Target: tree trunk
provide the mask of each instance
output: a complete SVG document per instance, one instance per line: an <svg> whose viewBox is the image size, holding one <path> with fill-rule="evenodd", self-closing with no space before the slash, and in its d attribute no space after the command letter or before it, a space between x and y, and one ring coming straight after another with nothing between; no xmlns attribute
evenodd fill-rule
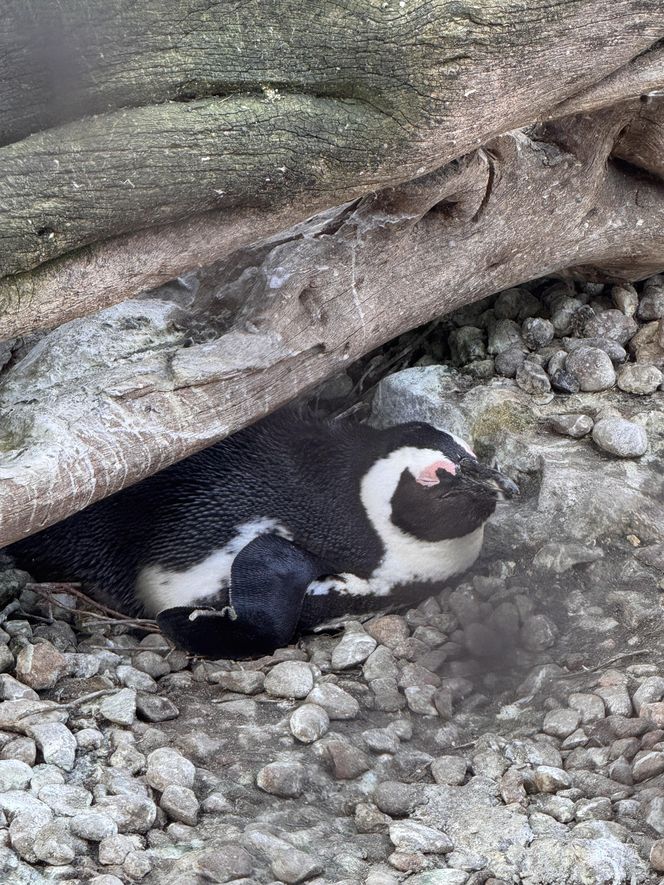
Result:
<svg viewBox="0 0 664 885"><path fill-rule="evenodd" d="M248 424L399 333L504 287L553 272L603 280L636 279L664 268L664 185L662 178L663 101L656 94L664 79L664 8L651 0L619 1L605 17L605 6L590 0L534 8L494 2L458 7L432 0L393 6L346 3L221 3L211 8L192 0L171 4L85 3L95 27L83 24L82 3L69 0L40 17L40 34L29 24L23 3L11 3L0 40L7 76L0 76L1 124L0 338L18 335L102 311L56 328L5 373L0 392L0 545L29 534ZM163 297L123 300L203 264L199 288L178 304ZM62 34L53 56L34 56L46 32ZM54 100L51 83L62 64L66 99Z"/></svg>

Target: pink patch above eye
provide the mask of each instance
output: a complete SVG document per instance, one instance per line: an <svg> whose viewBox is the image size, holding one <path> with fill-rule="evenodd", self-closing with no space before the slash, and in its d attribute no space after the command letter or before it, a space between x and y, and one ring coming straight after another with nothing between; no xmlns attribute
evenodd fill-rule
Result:
<svg viewBox="0 0 664 885"><path fill-rule="evenodd" d="M437 485L440 481L437 475L438 470L444 470L452 475L456 475L457 465L453 462L446 459L442 459L434 462L426 467L417 475L416 480L417 483L427 487Z"/></svg>

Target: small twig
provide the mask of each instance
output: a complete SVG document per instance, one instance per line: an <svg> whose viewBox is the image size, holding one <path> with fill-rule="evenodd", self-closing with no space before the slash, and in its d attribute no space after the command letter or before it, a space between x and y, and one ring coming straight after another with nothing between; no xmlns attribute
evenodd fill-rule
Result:
<svg viewBox="0 0 664 885"><path fill-rule="evenodd" d="M41 583L27 583L26 588L51 599L54 594L60 592L67 593L81 600L92 607L96 608L112 617L116 617L120 619L125 619L126 615L102 604L86 594L80 589L81 585L77 583L49 582L43 582Z"/></svg>

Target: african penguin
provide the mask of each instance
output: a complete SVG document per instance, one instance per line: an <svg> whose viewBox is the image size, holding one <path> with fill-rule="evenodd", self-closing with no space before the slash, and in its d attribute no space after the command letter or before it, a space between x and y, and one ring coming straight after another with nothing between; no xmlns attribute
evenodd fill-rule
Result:
<svg viewBox="0 0 664 885"><path fill-rule="evenodd" d="M163 631L178 645L194 653L215 657L240 658L270 653L302 632L341 614L377 610L415 602L434 591L432 585L468 570L479 554L485 525L500 497L512 497L519 489L500 472L482 465L464 441L424 423L407 423L382 430L341 420L322 422L287 408L7 549L18 565L40 580L80 580L93 596L131 615L155 617ZM415 584L429 588L414 597Z"/></svg>

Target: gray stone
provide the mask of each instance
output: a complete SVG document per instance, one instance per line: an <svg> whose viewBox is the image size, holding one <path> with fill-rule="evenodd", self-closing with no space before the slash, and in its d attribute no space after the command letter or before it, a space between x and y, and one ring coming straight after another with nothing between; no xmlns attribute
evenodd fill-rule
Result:
<svg viewBox="0 0 664 885"><path fill-rule="evenodd" d="M556 432L576 439L584 437L592 430L594 422L590 416L579 413L568 414L555 416L549 419L549 426Z"/></svg>
<svg viewBox="0 0 664 885"><path fill-rule="evenodd" d="M103 865L122 865L128 854L141 846L141 842L137 836L133 835L118 834L105 837L100 841L99 848L99 862Z"/></svg>
<svg viewBox="0 0 664 885"><path fill-rule="evenodd" d="M585 337L594 338L608 338L617 342L622 345L626 344L636 332L639 327L633 318L626 316L621 310L610 309L592 318L585 324L584 331Z"/></svg>
<svg viewBox="0 0 664 885"><path fill-rule="evenodd" d="M116 823L120 833L146 833L154 824L157 813L157 807L153 801L143 796L133 795L115 795L102 797L96 801L100 811L109 815Z"/></svg>
<svg viewBox="0 0 664 885"><path fill-rule="evenodd" d="M331 661L333 669L342 670L352 668L364 662L377 647L377 643L374 638L363 631L347 631L340 642L334 647L332 654Z"/></svg>
<svg viewBox="0 0 664 885"><path fill-rule="evenodd" d="M489 330L487 351L491 354L499 354L505 351L510 347L519 346L525 347L522 340L520 327L515 321L508 319L501 319L494 323Z"/></svg>
<svg viewBox="0 0 664 885"><path fill-rule="evenodd" d="M609 417L600 419L595 425L592 433L594 442L602 449L612 454L625 458L642 456L647 451L648 443L646 432L643 427L625 419L613 417Z"/></svg>
<svg viewBox="0 0 664 885"><path fill-rule="evenodd" d="M263 690L265 681L265 676L261 671L243 670L234 670L227 671L219 671L211 673L209 678L211 682L218 684L226 690L243 694L250 695L255 694Z"/></svg>
<svg viewBox="0 0 664 885"><path fill-rule="evenodd" d="M372 767L368 756L360 749L345 741L331 738L320 744L320 753L323 760L331 770L334 778L338 780L350 780L358 777Z"/></svg>
<svg viewBox="0 0 664 885"><path fill-rule="evenodd" d="M0 762L0 793L4 793L10 790L23 790L27 788L32 778L33 773L31 768L26 763L16 760L4 760Z"/></svg>
<svg viewBox="0 0 664 885"><path fill-rule="evenodd" d="M147 757L147 769L145 777L148 784L161 792L169 785L177 785L191 789L194 784L196 770L194 765L177 751L170 748L163 747L153 750Z"/></svg>
<svg viewBox="0 0 664 885"><path fill-rule="evenodd" d="M170 819L184 823L190 826L194 826L198 823L199 803L193 791L189 788L172 784L167 786L162 793L159 804L166 813Z"/></svg>
<svg viewBox="0 0 664 885"><path fill-rule="evenodd" d="M67 672L67 661L63 654L48 641L41 641L33 645L28 643L20 650L16 660L16 675L18 680L36 691L53 688L59 680Z"/></svg>
<svg viewBox="0 0 664 885"><path fill-rule="evenodd" d="M123 869L131 881L141 880L151 872L153 865L152 861L147 851L137 850L128 853L123 865Z"/></svg>
<svg viewBox="0 0 664 885"><path fill-rule="evenodd" d="M635 288L630 284L613 285L611 292L612 301L619 310L628 317L633 317L636 312L639 302L639 298Z"/></svg>
<svg viewBox="0 0 664 885"><path fill-rule="evenodd" d="M29 766L35 765L37 751L35 742L31 738L19 736L5 745L0 752L0 759L5 760L17 760L23 762Z"/></svg>
<svg viewBox="0 0 664 885"><path fill-rule="evenodd" d="M632 764L632 774L634 782L639 783L661 774L664 770L664 753L656 751L650 751L648 752L641 752L636 755Z"/></svg>
<svg viewBox="0 0 664 885"><path fill-rule="evenodd" d="M571 785L571 780L569 774L561 768L543 765L537 767L532 776L532 781L536 791L543 793L555 793L561 790L568 789Z"/></svg>
<svg viewBox="0 0 664 885"><path fill-rule="evenodd" d="M485 334L483 330L473 326L465 326L452 330L449 335L448 341L452 363L462 365L477 360L483 360L486 356Z"/></svg>
<svg viewBox="0 0 664 885"><path fill-rule="evenodd" d="M28 727L27 732L34 740L43 757L44 762L54 764L66 771L70 771L74 768L77 744L73 735L65 725L59 722L41 722Z"/></svg>
<svg viewBox="0 0 664 885"><path fill-rule="evenodd" d="M53 866L63 866L73 861L76 853L69 834L68 824L61 820L55 820L45 824L36 831L34 838L33 850L38 860Z"/></svg>
<svg viewBox="0 0 664 885"><path fill-rule="evenodd" d="M569 335L572 331L574 326L574 315L578 309L583 306L581 301L577 298L563 295L554 299L551 305L551 321L557 336Z"/></svg>
<svg viewBox="0 0 664 885"><path fill-rule="evenodd" d="M122 725L130 725L134 722L136 710L136 691L129 688L124 688L117 692L102 699L100 705L100 714L106 719L111 722Z"/></svg>
<svg viewBox="0 0 664 885"><path fill-rule="evenodd" d="M400 746L400 740L393 732L386 728L375 728L362 731L362 737L367 747L371 750L378 753L388 753L393 754L397 752Z"/></svg>
<svg viewBox="0 0 664 885"><path fill-rule="evenodd" d="M432 685L415 685L404 688L404 692L409 709L416 714L427 716L437 716L437 709L433 702L433 699L437 691L436 687Z"/></svg>
<svg viewBox="0 0 664 885"><path fill-rule="evenodd" d="M93 877L90 881L90 885L123 885L123 881L118 877L114 875L110 874L101 874Z"/></svg>
<svg viewBox="0 0 664 885"><path fill-rule="evenodd" d="M629 694L625 685L609 685L607 686L600 686L595 689L595 693L602 699L606 707L608 714L628 717L633 715L632 703Z"/></svg>
<svg viewBox="0 0 664 885"><path fill-rule="evenodd" d="M305 698L311 691L314 684L313 676L310 666L302 661L285 661L275 665L266 676L264 688L270 694L277 697L292 698Z"/></svg>
<svg viewBox="0 0 664 885"><path fill-rule="evenodd" d="M45 803L57 816L72 817L86 810L92 803L92 794L86 789L79 786L67 784L50 784L42 787L39 791L38 796L39 800Z"/></svg>
<svg viewBox="0 0 664 885"><path fill-rule="evenodd" d="M306 699L308 703L317 704L325 709L330 719L354 719L359 712L359 703L347 692L333 683L319 683L309 693Z"/></svg>
<svg viewBox="0 0 664 885"><path fill-rule="evenodd" d="M121 665L117 667L116 672L121 684L130 689L145 691L151 693L155 693L158 687L156 681L147 673L129 665Z"/></svg>
<svg viewBox="0 0 664 885"><path fill-rule="evenodd" d="M374 792L374 801L379 810L391 816L404 816L410 814L418 805L427 801L425 796L418 785L401 783L396 781L384 781L377 786Z"/></svg>
<svg viewBox="0 0 664 885"><path fill-rule="evenodd" d="M568 736L579 726L581 719L580 714L575 710L560 708L547 713L544 719L543 730L545 733L562 739Z"/></svg>
<svg viewBox="0 0 664 885"><path fill-rule="evenodd" d="M166 674L170 673L170 666L159 653L149 650L143 650L134 655L132 661L134 668L146 673L154 679L158 679Z"/></svg>
<svg viewBox="0 0 664 885"><path fill-rule="evenodd" d="M537 396L549 392L551 388L551 383L547 374L543 368L530 360L526 360L516 372L516 381L519 387L527 393Z"/></svg>
<svg viewBox="0 0 664 885"><path fill-rule="evenodd" d="M632 699L633 705L638 715L641 716L642 705L661 701L664 696L664 677L655 676L645 678L634 693Z"/></svg>
<svg viewBox="0 0 664 885"><path fill-rule="evenodd" d="M23 684L7 673L2 673L0 676L0 698L3 700L15 700L20 699L39 700L39 695L35 690Z"/></svg>
<svg viewBox="0 0 664 885"><path fill-rule="evenodd" d="M258 787L265 792L282 797L291 798L301 795L305 788L307 781L306 771L303 765L297 762L272 762L260 769L257 775L256 782Z"/></svg>
<svg viewBox="0 0 664 885"><path fill-rule="evenodd" d="M303 743L311 743L321 738L329 730L330 719L325 709L317 704L306 703L295 710L291 715L289 722L291 732L296 739Z"/></svg>
<svg viewBox="0 0 664 885"><path fill-rule="evenodd" d="M582 724L588 724L604 718L606 713L604 701L597 694L585 693L571 693L568 699L569 706L580 714Z"/></svg>
<svg viewBox="0 0 664 885"><path fill-rule="evenodd" d="M505 377L514 378L525 360L525 352L521 346L512 346L495 356L494 367L497 374Z"/></svg>
<svg viewBox="0 0 664 885"><path fill-rule="evenodd" d="M565 369L559 369L550 374L551 380L551 386L558 392L571 395L578 393L580 389L580 383L575 375Z"/></svg>
<svg viewBox="0 0 664 885"><path fill-rule="evenodd" d="M662 383L664 376L660 370L654 366L637 363L628 363L621 370L618 375L617 385L622 390L629 393L640 395L647 395L655 392Z"/></svg>
<svg viewBox="0 0 664 885"><path fill-rule="evenodd" d="M168 698L152 694L147 692L139 691L136 696L136 711L143 719L152 722L160 722L174 719L179 716L179 708Z"/></svg>
<svg viewBox="0 0 664 885"><path fill-rule="evenodd" d="M271 867L273 875L281 882L288 883L302 883L325 871L319 860L294 847L289 849L277 852L272 861Z"/></svg>
<svg viewBox="0 0 664 885"><path fill-rule="evenodd" d="M522 335L523 339L529 348L536 350L547 345L553 340L554 334L554 328L552 323L548 320L540 318L530 317L524 320L522 326Z"/></svg>
<svg viewBox="0 0 664 885"><path fill-rule="evenodd" d="M97 811L90 811L77 814L70 819L70 829L73 834L88 841L99 842L106 838L117 834L117 825L111 816Z"/></svg>
<svg viewBox="0 0 664 885"><path fill-rule="evenodd" d="M523 646L530 651L542 651L554 645L558 632L556 625L546 615L540 614L526 616L520 631L520 641Z"/></svg>
<svg viewBox="0 0 664 885"><path fill-rule="evenodd" d="M450 852L454 848L452 841L442 832L414 821L397 821L389 825L389 838L397 850L406 851L418 851L425 853L441 854Z"/></svg>
<svg viewBox="0 0 664 885"><path fill-rule="evenodd" d="M596 820L609 820L613 817L611 800L605 797L599 797L595 798L578 800L575 804L575 817L577 821Z"/></svg>
<svg viewBox="0 0 664 885"><path fill-rule="evenodd" d="M536 568L553 572L557 574L562 574L577 565L594 562L602 558L603 554L601 548L593 547L573 542L552 542L542 546L535 555L533 563Z"/></svg>
<svg viewBox="0 0 664 885"><path fill-rule="evenodd" d="M582 391L598 391L608 389L615 384L616 377L612 362L605 352L597 348L587 347L582 347L568 354L566 365L566 370L573 374L578 381Z"/></svg>
<svg viewBox="0 0 664 885"><path fill-rule="evenodd" d="M399 675L399 670L392 652L388 647L383 646L379 646L367 659L363 667L363 676L368 683L376 679L385 678L397 678Z"/></svg>
<svg viewBox="0 0 664 885"><path fill-rule="evenodd" d="M648 322L658 320L664 318L664 288L660 287L653 287L644 293L639 302L637 313L638 318L644 322Z"/></svg>

